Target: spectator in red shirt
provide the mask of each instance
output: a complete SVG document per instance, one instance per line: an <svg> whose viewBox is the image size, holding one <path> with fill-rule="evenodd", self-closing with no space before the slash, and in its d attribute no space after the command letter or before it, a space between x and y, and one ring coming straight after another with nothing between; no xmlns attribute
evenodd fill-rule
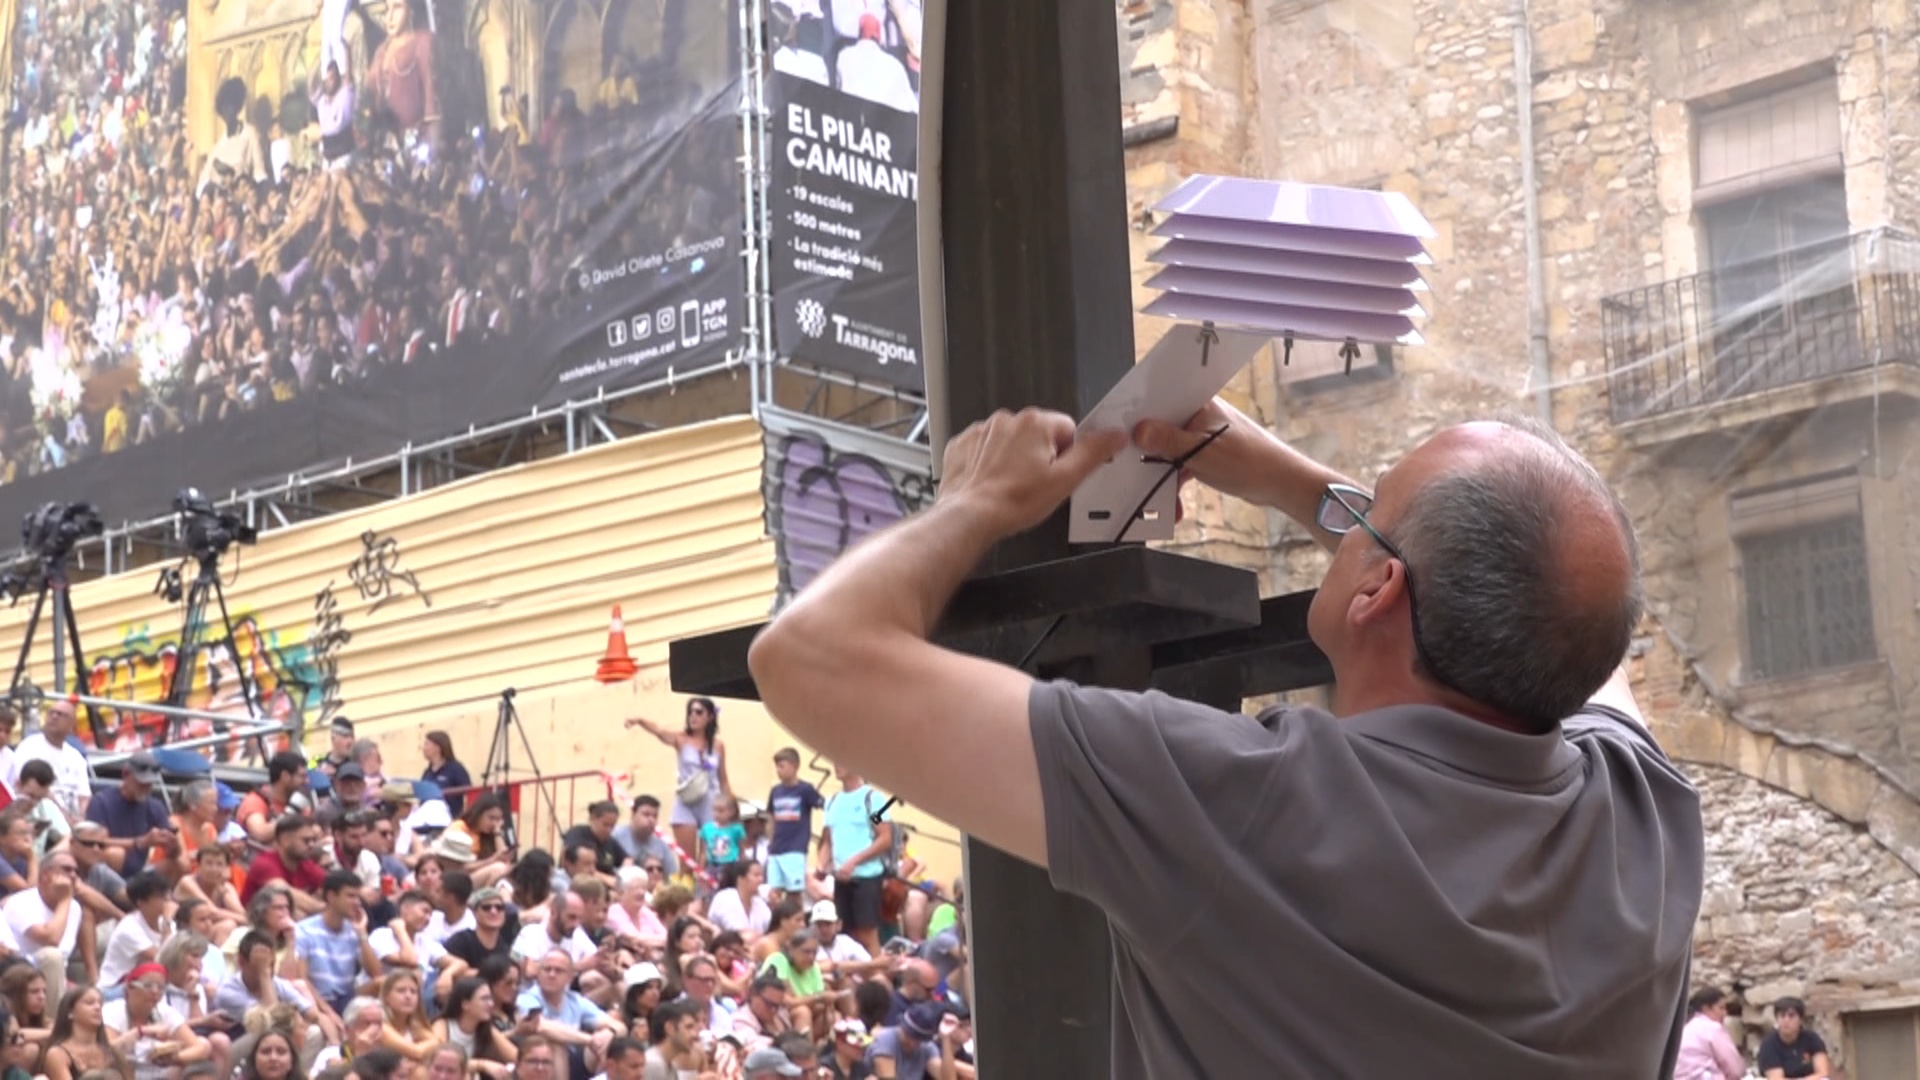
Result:
<svg viewBox="0 0 1920 1080"><path fill-rule="evenodd" d="M249 793L244 797L233 818L247 831L249 838L258 843L276 842L277 833L274 821L288 809L292 795L306 785L308 778L306 762L297 752L284 751L273 755L268 764L269 781L266 787Z"/></svg>
<svg viewBox="0 0 1920 1080"><path fill-rule="evenodd" d="M311 833L315 823L305 815L291 814L281 817L274 825L274 848L256 855L250 864L241 900L247 904L264 885L281 881L291 889L295 916L300 917L318 913L324 907L318 897L325 875L324 869L312 857Z"/></svg>

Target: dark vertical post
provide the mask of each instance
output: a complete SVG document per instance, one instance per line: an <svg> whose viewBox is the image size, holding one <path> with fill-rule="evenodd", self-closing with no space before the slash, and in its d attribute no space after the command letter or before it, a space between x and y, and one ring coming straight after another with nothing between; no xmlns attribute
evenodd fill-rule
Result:
<svg viewBox="0 0 1920 1080"><path fill-rule="evenodd" d="M952 0L948 14L943 116L942 177L947 383L933 402L954 432L1000 408L1041 406L1083 416L1134 363L1115 8L1110 0ZM1105 917L1091 905L1057 894L1039 869L970 839L966 853L979 1063L983 1076L1108 1076L1111 1029L1110 940ZM1069 555L1064 511L1042 528L1005 544L992 558L990 569L1004 569ZM1144 685L1150 667L1145 657L1123 654L1057 673L1088 683Z"/></svg>

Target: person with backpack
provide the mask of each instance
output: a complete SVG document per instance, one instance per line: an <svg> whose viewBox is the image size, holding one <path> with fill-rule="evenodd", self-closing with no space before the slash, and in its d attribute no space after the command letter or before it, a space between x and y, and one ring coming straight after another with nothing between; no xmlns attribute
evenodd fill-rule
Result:
<svg viewBox="0 0 1920 1080"><path fill-rule="evenodd" d="M887 817L887 800L851 769L836 763L835 774L843 789L827 801L819 850L819 875L833 881L835 904L846 930L872 954L878 954L883 884L895 846L896 827Z"/></svg>

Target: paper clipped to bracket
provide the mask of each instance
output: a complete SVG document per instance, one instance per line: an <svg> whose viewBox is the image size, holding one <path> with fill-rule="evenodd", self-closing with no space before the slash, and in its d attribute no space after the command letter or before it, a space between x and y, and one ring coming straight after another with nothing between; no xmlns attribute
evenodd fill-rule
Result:
<svg viewBox="0 0 1920 1080"><path fill-rule="evenodd" d="M1080 431L1131 431L1146 419L1182 425L1225 388L1228 382L1266 345L1271 335L1180 325L1167 333L1147 356L1134 366L1080 424ZM1171 539L1179 490L1176 478L1163 481L1169 466L1145 461L1139 449L1130 446L1084 481L1071 499L1070 543L1110 543Z"/></svg>

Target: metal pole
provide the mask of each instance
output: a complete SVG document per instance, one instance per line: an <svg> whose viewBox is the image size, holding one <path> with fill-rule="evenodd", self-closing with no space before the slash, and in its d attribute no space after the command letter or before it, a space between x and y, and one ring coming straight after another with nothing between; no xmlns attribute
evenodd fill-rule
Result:
<svg viewBox="0 0 1920 1080"><path fill-rule="evenodd" d="M26 679L27 673L27 664L33 640L43 613L49 591L49 585L43 581L27 623L20 651L18 656L10 690L17 690Z"/></svg>
<svg viewBox="0 0 1920 1080"><path fill-rule="evenodd" d="M244 725L257 722L257 718L236 717L230 714L183 706L175 706L162 703L145 703L129 699L125 700L100 697L84 693L77 693L71 696L79 703L115 710L134 710L183 719L199 719L219 724Z"/></svg>
<svg viewBox="0 0 1920 1080"><path fill-rule="evenodd" d="M54 594L52 618L53 642L54 688L56 694L64 694L68 691L65 666L66 604L66 585L63 577L49 577L49 585Z"/></svg>

